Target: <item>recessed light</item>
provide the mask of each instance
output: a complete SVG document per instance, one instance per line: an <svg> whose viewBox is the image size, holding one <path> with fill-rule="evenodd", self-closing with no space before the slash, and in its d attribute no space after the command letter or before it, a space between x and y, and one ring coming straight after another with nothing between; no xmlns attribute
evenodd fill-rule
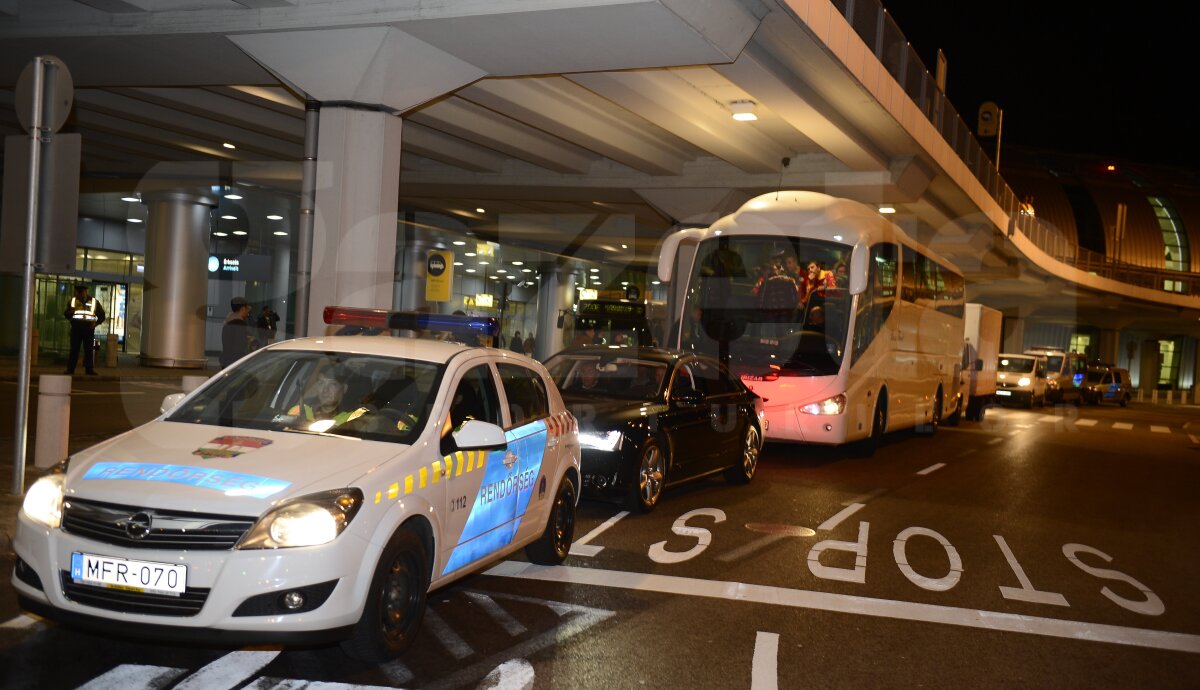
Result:
<svg viewBox="0 0 1200 690"><path fill-rule="evenodd" d="M897 210L891 206L880 206L879 209L879 213L884 214L894 214Z"/></svg>
<svg viewBox="0 0 1200 690"><path fill-rule="evenodd" d="M242 230L234 230L232 234L240 236L243 236L247 234L247 232Z"/></svg>
<svg viewBox="0 0 1200 690"><path fill-rule="evenodd" d="M225 148L230 149L236 149L236 145L232 143L228 142L225 142L221 145Z"/></svg>
<svg viewBox="0 0 1200 690"><path fill-rule="evenodd" d="M235 193L229 193L223 197L230 200L240 200L244 197Z"/></svg>
<svg viewBox="0 0 1200 690"><path fill-rule="evenodd" d="M729 104L733 119L739 121L754 121L758 119L755 112L756 106L756 102L749 100L737 100Z"/></svg>
<svg viewBox="0 0 1200 690"><path fill-rule="evenodd" d="M475 209L476 213L480 213L481 214L486 212L485 209L480 207Z"/></svg>
<svg viewBox="0 0 1200 690"><path fill-rule="evenodd" d="M275 214L271 214L266 216L268 220L282 220L283 216Z"/></svg>
<svg viewBox="0 0 1200 690"><path fill-rule="evenodd" d="M94 255L92 258L95 260L107 260L109 257L106 255L101 255L97 254L99 255Z"/></svg>
<svg viewBox="0 0 1200 690"><path fill-rule="evenodd" d="M622 281L620 284L623 286L627 286L629 285L628 281Z"/></svg>
<svg viewBox="0 0 1200 690"><path fill-rule="evenodd" d="M462 266L465 264L462 262L457 262L457 261L452 264L455 266Z"/></svg>
<svg viewBox="0 0 1200 690"><path fill-rule="evenodd" d="M497 269L496 273L502 274L507 273L507 270L505 269Z"/></svg>
<svg viewBox="0 0 1200 690"><path fill-rule="evenodd" d="M662 284L659 282L661 281L655 280L650 283L653 285L658 285Z"/></svg>
<svg viewBox="0 0 1200 690"><path fill-rule="evenodd" d="M463 246L467 243L465 241L457 240L452 242L453 245L458 246Z"/></svg>
<svg viewBox="0 0 1200 690"><path fill-rule="evenodd" d="M475 257L477 254L474 252L466 252L465 255L467 257Z"/></svg>
<svg viewBox="0 0 1200 690"><path fill-rule="evenodd" d="M621 247L623 249L628 249L628 245L626 244L622 244Z"/></svg>
<svg viewBox="0 0 1200 690"><path fill-rule="evenodd" d="M494 276L490 276L490 279L494 280L498 280L500 279L499 276L498 276L492 275Z"/></svg>
<svg viewBox="0 0 1200 690"><path fill-rule="evenodd" d="M235 220L238 218L234 215L232 215L226 214L221 216L222 219L229 220Z"/></svg>
<svg viewBox="0 0 1200 690"><path fill-rule="evenodd" d="M125 196L127 197L121 197L121 200L127 202L140 202L140 198L129 196Z"/></svg>
<svg viewBox="0 0 1200 690"><path fill-rule="evenodd" d="M136 218L128 218L127 220L128 222L138 224L144 222L140 219Z"/></svg>
<svg viewBox="0 0 1200 690"><path fill-rule="evenodd" d="M219 237L227 237L229 233L217 231L219 232L214 232L213 235Z"/></svg>
<svg viewBox="0 0 1200 690"><path fill-rule="evenodd" d="M278 236L286 236L289 234L285 231L274 231L273 235Z"/></svg>
<svg viewBox="0 0 1200 690"><path fill-rule="evenodd" d="M521 266L525 263L522 261L512 261L511 264L515 266Z"/></svg>
<svg viewBox="0 0 1200 690"><path fill-rule="evenodd" d="M483 266L489 265L489 262L485 261L480 261L479 260L478 265Z"/></svg>
<svg viewBox="0 0 1200 690"><path fill-rule="evenodd" d="M601 270L598 268L592 268L591 267L590 272L595 273L597 273Z"/></svg>
<svg viewBox="0 0 1200 690"><path fill-rule="evenodd" d="M477 270L473 268L470 268L466 269L467 274L468 273L475 273L476 271Z"/></svg>
<svg viewBox="0 0 1200 690"><path fill-rule="evenodd" d="M533 272L532 269L525 268L521 270L524 273L531 273Z"/></svg>
<svg viewBox="0 0 1200 690"><path fill-rule="evenodd" d="M516 278L516 276L510 275L506 277L510 280L515 280Z"/></svg>

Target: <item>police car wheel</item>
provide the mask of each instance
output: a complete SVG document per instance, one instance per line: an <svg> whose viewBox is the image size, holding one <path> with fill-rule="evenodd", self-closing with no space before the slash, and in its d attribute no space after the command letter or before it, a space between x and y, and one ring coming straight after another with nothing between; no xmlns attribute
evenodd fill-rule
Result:
<svg viewBox="0 0 1200 690"><path fill-rule="evenodd" d="M399 657L410 647L419 629L425 608L426 596L430 581L430 563L421 539L414 531L400 528L393 536L384 550L377 565L361 618L355 626L351 637L342 643L342 649L351 658L371 663L380 663Z"/></svg>
<svg viewBox="0 0 1200 690"><path fill-rule="evenodd" d="M526 547L526 556L531 562L541 565L560 565L569 553L573 537L576 513L576 498L575 487L569 477L563 477L556 497L551 507L545 530L540 538Z"/></svg>

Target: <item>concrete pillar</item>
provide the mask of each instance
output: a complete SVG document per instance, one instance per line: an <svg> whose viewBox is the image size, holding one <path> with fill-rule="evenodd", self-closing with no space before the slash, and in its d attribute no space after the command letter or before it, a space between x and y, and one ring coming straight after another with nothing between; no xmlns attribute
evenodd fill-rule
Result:
<svg viewBox="0 0 1200 690"><path fill-rule="evenodd" d="M1099 339L1097 344L1098 350L1098 357L1101 361L1111 363L1115 366L1120 366L1121 351L1120 346L1120 335L1117 330L1105 329L1099 331Z"/></svg>
<svg viewBox="0 0 1200 690"><path fill-rule="evenodd" d="M1020 353L1024 351L1025 347L1024 343L1025 319L1015 316L1010 316L1006 313L1003 320L1002 352L1011 353Z"/></svg>
<svg viewBox="0 0 1200 690"><path fill-rule="evenodd" d="M567 321L567 316L572 313L576 295L575 285L576 273L572 267L556 267L542 273L538 289L538 307L537 334L534 356L541 362L565 348L564 327Z"/></svg>
<svg viewBox="0 0 1200 690"><path fill-rule="evenodd" d="M396 246L402 120L397 116L382 112L348 107L324 107L321 112L316 199L307 335L324 335L328 330L322 319L324 307L330 305L385 308L391 304Z"/></svg>
<svg viewBox="0 0 1200 690"><path fill-rule="evenodd" d="M280 319L277 325L275 340L280 341L290 337L287 333L294 333L294 327L287 322L288 308L288 301L291 290L290 279L292 274L291 249L288 237L276 236L272 250L272 283L273 289L272 296L267 300L273 311L279 315ZM255 319L261 312L261 307L255 315Z"/></svg>
<svg viewBox="0 0 1200 690"><path fill-rule="evenodd" d="M1157 340L1151 338L1143 341L1141 347L1139 387L1148 390L1156 389L1161 366L1159 345Z"/></svg>
<svg viewBox="0 0 1200 690"><path fill-rule="evenodd" d="M210 210L218 204L218 198L207 192L188 190L172 190L146 193L143 198L148 207L143 304L143 321L140 359L144 365L199 369L206 366L205 335L208 272L205 268L209 249Z"/></svg>

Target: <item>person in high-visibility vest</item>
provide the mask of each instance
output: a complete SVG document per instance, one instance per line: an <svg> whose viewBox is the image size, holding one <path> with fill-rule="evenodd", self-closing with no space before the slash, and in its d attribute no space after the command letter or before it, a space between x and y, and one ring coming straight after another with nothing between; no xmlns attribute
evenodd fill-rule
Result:
<svg viewBox="0 0 1200 690"><path fill-rule="evenodd" d="M319 374L315 385L316 399L310 403L306 401L293 406L287 412L287 416L310 422L332 420L333 424L321 431L327 430L357 419L370 410L366 406L348 410L340 410L341 403L347 387L336 372L328 368Z"/></svg>
<svg viewBox="0 0 1200 690"><path fill-rule="evenodd" d="M98 299L89 296L87 287L79 284L75 289L75 295L70 301L64 315L71 323L69 358L65 374L73 375L79 356L82 350L85 370L88 375L96 375L94 360L96 354L93 347L95 328L106 320L105 312Z"/></svg>

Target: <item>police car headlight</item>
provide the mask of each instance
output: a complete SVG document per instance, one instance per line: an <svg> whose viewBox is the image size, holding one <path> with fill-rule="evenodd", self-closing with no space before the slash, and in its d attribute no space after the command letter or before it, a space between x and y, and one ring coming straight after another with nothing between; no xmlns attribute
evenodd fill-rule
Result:
<svg viewBox="0 0 1200 690"><path fill-rule="evenodd" d="M847 400L845 394L840 394L822 401L805 405L800 408L801 413L815 415L838 415L844 412Z"/></svg>
<svg viewBox="0 0 1200 690"><path fill-rule="evenodd" d="M578 437L581 447L593 449L607 452L611 452L620 448L622 439L622 433L618 430L604 432L590 431L578 431Z"/></svg>
<svg viewBox="0 0 1200 690"><path fill-rule="evenodd" d="M1031 379L1028 377L1021 377L1018 382L1018 385L1021 387L1029 386L1031 383Z"/></svg>
<svg viewBox="0 0 1200 690"><path fill-rule="evenodd" d="M30 488L25 497L22 508L26 515L31 519L50 528L58 528L61 524L65 474L51 474L38 479Z"/></svg>
<svg viewBox="0 0 1200 690"><path fill-rule="evenodd" d="M358 488L348 488L319 493L288 500L276 506L261 517L239 542L236 549L258 549L285 548L320 545L331 541L344 531L363 504L363 494Z"/></svg>

